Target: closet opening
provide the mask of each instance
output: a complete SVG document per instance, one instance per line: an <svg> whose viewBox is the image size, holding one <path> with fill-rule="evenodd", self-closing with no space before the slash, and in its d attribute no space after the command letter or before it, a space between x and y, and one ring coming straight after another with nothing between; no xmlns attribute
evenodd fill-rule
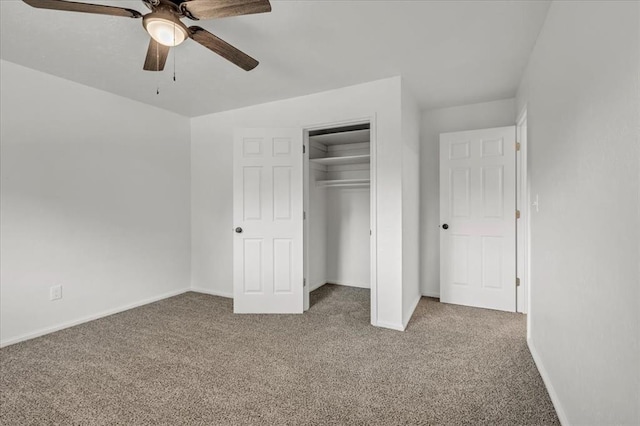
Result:
<svg viewBox="0 0 640 426"><path fill-rule="evenodd" d="M374 146L371 120L305 130L304 145L304 193L305 309L339 310L348 310L350 314L375 324L375 285L371 278L375 273L373 258L373 247L372 207L374 198L373 187L372 153Z"/></svg>

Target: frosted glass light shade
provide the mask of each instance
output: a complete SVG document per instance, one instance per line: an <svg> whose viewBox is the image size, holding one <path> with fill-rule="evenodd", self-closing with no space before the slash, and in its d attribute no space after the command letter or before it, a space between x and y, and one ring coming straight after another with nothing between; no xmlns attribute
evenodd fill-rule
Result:
<svg viewBox="0 0 640 426"><path fill-rule="evenodd" d="M181 22L174 22L171 20L160 17L150 17L143 21L145 28L151 37L160 44L171 47L181 44L188 36L187 32Z"/></svg>

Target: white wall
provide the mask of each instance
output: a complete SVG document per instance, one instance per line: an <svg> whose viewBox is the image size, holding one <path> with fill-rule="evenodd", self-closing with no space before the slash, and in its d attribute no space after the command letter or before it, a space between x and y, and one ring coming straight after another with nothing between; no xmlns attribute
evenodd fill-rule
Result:
<svg viewBox="0 0 640 426"><path fill-rule="evenodd" d="M421 227L420 231L421 263L420 279L422 286L422 294L431 297L440 297L440 269L439 240L440 236L439 179L439 133L471 130L515 125L516 117L515 98L496 101L448 108L428 110L422 112L420 139L421 143L420 158L420 217Z"/></svg>
<svg viewBox="0 0 640 426"><path fill-rule="evenodd" d="M190 134L189 119L180 116L7 62L0 61L1 196L0 337L3 345L101 314L188 289L190 276L190 195L189 154ZM63 285L63 299L49 302L49 287L56 284Z"/></svg>
<svg viewBox="0 0 640 426"><path fill-rule="evenodd" d="M530 347L563 424L599 425L610 424L636 425L640 423L640 361L638 340L640 332L639 228L639 146L640 6L638 2L553 2L519 91L518 104L528 108L529 163L532 195L539 194L539 210L531 213L531 268Z"/></svg>
<svg viewBox="0 0 640 426"><path fill-rule="evenodd" d="M369 187L359 188L347 188L336 187L325 189L327 206L326 227L326 257L327 261L326 282L362 288L370 288L370 191Z"/></svg>
<svg viewBox="0 0 640 426"><path fill-rule="evenodd" d="M213 293L230 295L232 291L232 232L233 227L232 208L232 161L233 128L240 127L307 127L375 116L374 130L377 138L378 208L378 233L372 237L377 240L379 264L377 276L378 325L402 328L402 160L401 141L401 79L396 77L387 79L307 96L199 117L192 119L192 287Z"/></svg>
<svg viewBox="0 0 640 426"><path fill-rule="evenodd" d="M421 296L420 273L420 141L420 115L418 106L406 85L402 85L401 103L402 113L402 200L403 204L402 215L402 231L403 293L402 308L403 314L402 319L403 327L406 327Z"/></svg>

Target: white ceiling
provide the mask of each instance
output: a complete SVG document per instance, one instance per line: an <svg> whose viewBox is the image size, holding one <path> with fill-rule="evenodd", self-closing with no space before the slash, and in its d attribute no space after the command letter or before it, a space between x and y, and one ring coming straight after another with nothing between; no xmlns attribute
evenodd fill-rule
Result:
<svg viewBox="0 0 640 426"><path fill-rule="evenodd" d="M174 50L178 81L172 82L174 58L171 54L163 73L146 72L141 70L149 41L141 20L126 18L35 9L18 0L0 0L0 31L2 59L189 116L194 116L313 93L402 74L422 108L452 106L513 97L549 5L549 1L332 1L272 0L272 13L184 23L200 25L259 60L261 64L253 71L245 72L189 39ZM140 0L95 1L91 2L125 7L149 13Z"/></svg>

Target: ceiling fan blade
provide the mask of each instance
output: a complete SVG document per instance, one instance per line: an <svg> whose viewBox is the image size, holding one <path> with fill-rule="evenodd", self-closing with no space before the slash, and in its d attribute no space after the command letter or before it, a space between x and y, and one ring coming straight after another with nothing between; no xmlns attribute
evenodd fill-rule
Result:
<svg viewBox="0 0 640 426"><path fill-rule="evenodd" d="M228 60L243 69L249 71L255 68L259 63L258 61L239 50L228 43L200 27L196 26L189 27L190 38Z"/></svg>
<svg viewBox="0 0 640 426"><path fill-rule="evenodd" d="M191 16L197 19L209 19L269 12L272 10L269 0L192 0L188 1L184 1L180 6L182 10L186 12L187 16Z"/></svg>
<svg viewBox="0 0 640 426"><path fill-rule="evenodd" d="M151 37L143 69L147 71L163 71L168 55L170 48L161 44L157 42Z"/></svg>
<svg viewBox="0 0 640 426"><path fill-rule="evenodd" d="M74 2L63 0L22 0L27 4L35 8L58 10L65 11L80 12L124 17L139 18L143 17L141 13L131 9L100 5Z"/></svg>

